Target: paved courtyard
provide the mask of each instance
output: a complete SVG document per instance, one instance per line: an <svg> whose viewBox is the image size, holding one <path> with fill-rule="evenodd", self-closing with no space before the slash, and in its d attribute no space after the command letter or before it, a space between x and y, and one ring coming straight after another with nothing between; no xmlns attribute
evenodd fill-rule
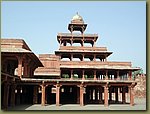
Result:
<svg viewBox="0 0 150 114"><path fill-rule="evenodd" d="M13 108L9 108L8 110L146 110L146 99L144 98L136 98L135 100L135 104L134 106L130 106L130 104L111 104L107 107L103 106L105 105L99 104L90 104L83 106L78 105L80 104L68 104L59 106L59 107L54 104L52 105L41 106L40 104L30 105L20 105Z"/></svg>

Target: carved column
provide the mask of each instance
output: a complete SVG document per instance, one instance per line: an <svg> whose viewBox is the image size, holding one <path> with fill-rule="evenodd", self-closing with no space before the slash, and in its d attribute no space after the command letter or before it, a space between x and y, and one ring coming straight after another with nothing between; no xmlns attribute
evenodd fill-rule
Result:
<svg viewBox="0 0 150 114"><path fill-rule="evenodd" d="M96 75L96 70L94 70L94 80L97 80Z"/></svg>
<svg viewBox="0 0 150 114"><path fill-rule="evenodd" d="M84 61L84 54L82 54L82 61Z"/></svg>
<svg viewBox="0 0 150 114"><path fill-rule="evenodd" d="M28 75L28 62L25 62L24 65L23 76L27 77Z"/></svg>
<svg viewBox="0 0 150 114"><path fill-rule="evenodd" d="M71 54L70 62L71 61L73 60L73 54Z"/></svg>
<svg viewBox="0 0 150 114"><path fill-rule="evenodd" d="M56 87L56 106L59 106L60 104L60 84L57 84Z"/></svg>
<svg viewBox="0 0 150 114"><path fill-rule="evenodd" d="M82 80L85 80L84 72L85 73L84 69L83 68L82 73Z"/></svg>
<svg viewBox="0 0 150 114"><path fill-rule="evenodd" d="M107 81L108 77L108 70L106 70L106 78L105 78Z"/></svg>
<svg viewBox="0 0 150 114"><path fill-rule="evenodd" d="M94 61L96 61L96 55L94 54L93 62Z"/></svg>
<svg viewBox="0 0 150 114"><path fill-rule="evenodd" d="M95 42L95 38L93 41L93 46L94 48L96 43Z"/></svg>
<svg viewBox="0 0 150 114"><path fill-rule="evenodd" d="M108 106L108 85L107 83L104 87L104 105L107 106Z"/></svg>
<svg viewBox="0 0 150 114"><path fill-rule="evenodd" d="M83 47L84 45L84 40L81 40L82 42L81 46Z"/></svg>
<svg viewBox="0 0 150 114"><path fill-rule="evenodd" d="M71 78L69 79L73 79L73 70L71 68Z"/></svg>
<svg viewBox="0 0 150 114"><path fill-rule="evenodd" d="M42 92L41 101L41 104L43 106L45 106L45 87L46 87L43 83L41 86L42 90L41 88Z"/></svg>
<svg viewBox="0 0 150 114"><path fill-rule="evenodd" d="M73 35L70 41L71 43L71 47L73 43Z"/></svg>
<svg viewBox="0 0 150 114"><path fill-rule="evenodd" d="M117 80L119 80L119 69L117 72Z"/></svg>
<svg viewBox="0 0 150 114"><path fill-rule="evenodd" d="M128 76L128 80L131 80L132 78L132 71L129 71L128 74L129 78Z"/></svg>
<svg viewBox="0 0 150 114"><path fill-rule="evenodd" d="M80 106L83 106L84 104L84 93L83 95L84 91L84 86L82 85L80 85Z"/></svg>
<svg viewBox="0 0 150 114"><path fill-rule="evenodd" d="M133 91L134 93L134 88L131 86L129 87L130 91L130 105L133 106L134 104L134 96Z"/></svg>
<svg viewBox="0 0 150 114"><path fill-rule="evenodd" d="M22 70L23 58L22 56L17 56L18 60L18 75L21 79L22 77Z"/></svg>

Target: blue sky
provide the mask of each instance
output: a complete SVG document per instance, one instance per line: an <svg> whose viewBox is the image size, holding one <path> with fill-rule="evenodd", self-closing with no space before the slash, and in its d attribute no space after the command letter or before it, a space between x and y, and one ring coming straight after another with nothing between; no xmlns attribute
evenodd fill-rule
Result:
<svg viewBox="0 0 150 114"><path fill-rule="evenodd" d="M20 38L24 39L34 53L37 54L54 53L55 50L58 50L59 46L58 42L56 37L58 32L69 32L67 29L68 25L70 22L72 17L78 12L83 18L85 23L89 24L88 25L85 33L96 33L100 36L97 41L96 46L103 46L108 48L108 51L112 51L114 53L108 57L108 61L131 61L134 68L135 67L141 67L146 74L146 1L130 2L125 1L123 2L109 2L111 1L103 2L102 1L96 2L79 2L75 1L69 2L45 2L39 1L41 2L2 2L2 15L1 13L2 19L1 23L2 33L1 38Z"/></svg>

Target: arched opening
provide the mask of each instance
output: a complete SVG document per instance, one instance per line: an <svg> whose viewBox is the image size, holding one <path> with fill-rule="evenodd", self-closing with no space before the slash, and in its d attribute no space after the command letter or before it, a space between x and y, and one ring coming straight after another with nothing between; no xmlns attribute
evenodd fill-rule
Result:
<svg viewBox="0 0 150 114"><path fill-rule="evenodd" d="M117 72L115 71L110 70L108 73L108 78L113 80L117 78Z"/></svg>
<svg viewBox="0 0 150 114"><path fill-rule="evenodd" d="M73 60L71 61L81 61L82 59L82 55L80 54L74 54L73 56Z"/></svg>
<svg viewBox="0 0 150 114"><path fill-rule="evenodd" d="M85 100L86 104L103 104L104 102L103 94L104 90L105 89L101 86L96 86L88 85L86 88Z"/></svg>
<svg viewBox="0 0 150 114"><path fill-rule="evenodd" d="M100 58L96 58L96 61L101 61Z"/></svg>
<svg viewBox="0 0 150 114"><path fill-rule="evenodd" d="M73 86L63 85L62 87L61 85L60 92L60 103L63 104L76 104L77 102L77 86Z"/></svg>
<svg viewBox="0 0 150 114"><path fill-rule="evenodd" d="M64 70L63 68L61 71L61 78L70 78L71 76L71 71L67 69Z"/></svg>
<svg viewBox="0 0 150 114"><path fill-rule="evenodd" d="M84 43L84 47L93 47L91 43Z"/></svg>
<svg viewBox="0 0 150 114"><path fill-rule="evenodd" d="M82 70L74 69L73 72L73 77L76 78L82 78Z"/></svg>
<svg viewBox="0 0 150 114"><path fill-rule="evenodd" d="M71 46L71 41L69 40L62 40L61 45L62 46Z"/></svg>
<svg viewBox="0 0 150 114"><path fill-rule="evenodd" d="M84 61L93 61L94 57L93 55L85 55L84 57Z"/></svg>
<svg viewBox="0 0 150 114"><path fill-rule="evenodd" d="M84 74L85 78L92 79L94 78L94 72L91 70L86 70Z"/></svg>
<svg viewBox="0 0 150 114"><path fill-rule="evenodd" d="M61 61L70 61L70 59L68 58L62 58Z"/></svg>
<svg viewBox="0 0 150 114"><path fill-rule="evenodd" d="M61 55L61 61L70 61L71 59L71 55L67 54L63 55Z"/></svg>
<svg viewBox="0 0 150 114"><path fill-rule="evenodd" d="M102 70L100 70L96 72L96 76L98 80L102 80L105 79L106 75L106 72Z"/></svg>
<svg viewBox="0 0 150 114"><path fill-rule="evenodd" d="M77 46L81 47L82 46L81 43L73 43L72 46Z"/></svg>
<svg viewBox="0 0 150 114"><path fill-rule="evenodd" d="M73 42L72 46L77 46L81 47L83 44L84 43L80 40L73 40Z"/></svg>

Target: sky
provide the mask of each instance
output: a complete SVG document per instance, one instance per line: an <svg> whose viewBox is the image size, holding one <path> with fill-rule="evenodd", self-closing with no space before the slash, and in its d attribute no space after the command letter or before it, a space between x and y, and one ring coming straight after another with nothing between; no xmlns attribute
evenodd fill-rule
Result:
<svg viewBox="0 0 150 114"><path fill-rule="evenodd" d="M132 62L132 67L139 67L143 69L144 73L146 73L146 1L135 1L131 2L123 1L117 2L109 1L105 2L99 1L95 2L89 1L83 2L79 1L79 2L75 1L69 2L55 2L49 1L41 2L43 1L37 2L9 2L3 1L1 5L2 6L1 11L1 37L3 38L24 39L27 44L30 48L36 55L41 54L53 54L55 50L59 50L59 44L57 41L57 34L62 32L63 33L69 33L68 29L68 25L71 21L72 17L78 12L83 18L84 22L88 24L85 33L98 34L99 36L95 46L102 47L107 47L108 50L114 53L108 57L107 61L115 61Z"/></svg>

